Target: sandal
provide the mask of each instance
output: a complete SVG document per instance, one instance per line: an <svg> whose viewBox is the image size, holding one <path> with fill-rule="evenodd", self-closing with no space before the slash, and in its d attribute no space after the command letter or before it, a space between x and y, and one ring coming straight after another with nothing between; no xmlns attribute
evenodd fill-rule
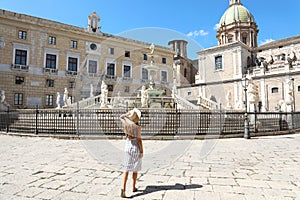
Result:
<svg viewBox="0 0 300 200"><path fill-rule="evenodd" d="M124 189L121 189L121 196L122 198L126 198L125 191Z"/></svg>
<svg viewBox="0 0 300 200"><path fill-rule="evenodd" d="M131 191L133 192L137 192L138 190L139 189L135 188Z"/></svg>

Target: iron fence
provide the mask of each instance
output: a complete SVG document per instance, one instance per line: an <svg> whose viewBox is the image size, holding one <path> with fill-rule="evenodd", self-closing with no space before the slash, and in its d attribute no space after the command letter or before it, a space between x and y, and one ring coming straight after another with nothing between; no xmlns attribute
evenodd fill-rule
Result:
<svg viewBox="0 0 300 200"><path fill-rule="evenodd" d="M6 132L13 132L39 134L88 135L123 135L123 128L118 116L126 112L126 109L33 109L25 109L23 110L9 110L4 112L0 112L0 130ZM244 132L244 112L218 110L212 111L191 110L173 109L141 109L142 113L142 117L140 122L143 131L143 135L152 136L156 136L165 135L169 136L214 135L240 134ZM300 128L300 112L289 113L273 112L265 112L263 113L248 113L250 125L250 132L267 132L288 130Z"/></svg>

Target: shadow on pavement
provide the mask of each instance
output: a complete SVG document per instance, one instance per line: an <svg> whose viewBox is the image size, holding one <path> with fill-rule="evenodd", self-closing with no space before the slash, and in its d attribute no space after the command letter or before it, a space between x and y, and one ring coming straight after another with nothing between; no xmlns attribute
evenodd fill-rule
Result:
<svg viewBox="0 0 300 200"><path fill-rule="evenodd" d="M133 198L137 197L151 193L160 191L165 190L183 190L194 189L201 188L204 186L196 184L185 185L177 183L174 185L151 185L146 187L145 190L138 190L136 194L129 197L127 198Z"/></svg>

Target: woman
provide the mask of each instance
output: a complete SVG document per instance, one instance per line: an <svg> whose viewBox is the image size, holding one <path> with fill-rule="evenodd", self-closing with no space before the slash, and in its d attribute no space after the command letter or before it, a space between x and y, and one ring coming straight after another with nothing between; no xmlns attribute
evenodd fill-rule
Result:
<svg viewBox="0 0 300 200"><path fill-rule="evenodd" d="M126 193L125 195L127 181L129 172L133 172L132 177L133 180L132 191L135 192L137 191L136 185L136 181L138 173L141 169L143 153L143 148L141 134L141 127L138 123L141 117L141 111L135 108L124 114L120 115L120 119L123 125L126 139L125 152L125 163L124 167L125 169L123 181L123 187L121 190L121 197L126 198Z"/></svg>

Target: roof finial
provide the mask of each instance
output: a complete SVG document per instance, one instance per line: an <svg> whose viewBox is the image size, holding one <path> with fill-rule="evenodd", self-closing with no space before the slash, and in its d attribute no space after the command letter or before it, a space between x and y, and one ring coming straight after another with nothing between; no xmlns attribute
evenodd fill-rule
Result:
<svg viewBox="0 0 300 200"><path fill-rule="evenodd" d="M237 4L241 4L241 0L230 0L230 6L233 5Z"/></svg>

